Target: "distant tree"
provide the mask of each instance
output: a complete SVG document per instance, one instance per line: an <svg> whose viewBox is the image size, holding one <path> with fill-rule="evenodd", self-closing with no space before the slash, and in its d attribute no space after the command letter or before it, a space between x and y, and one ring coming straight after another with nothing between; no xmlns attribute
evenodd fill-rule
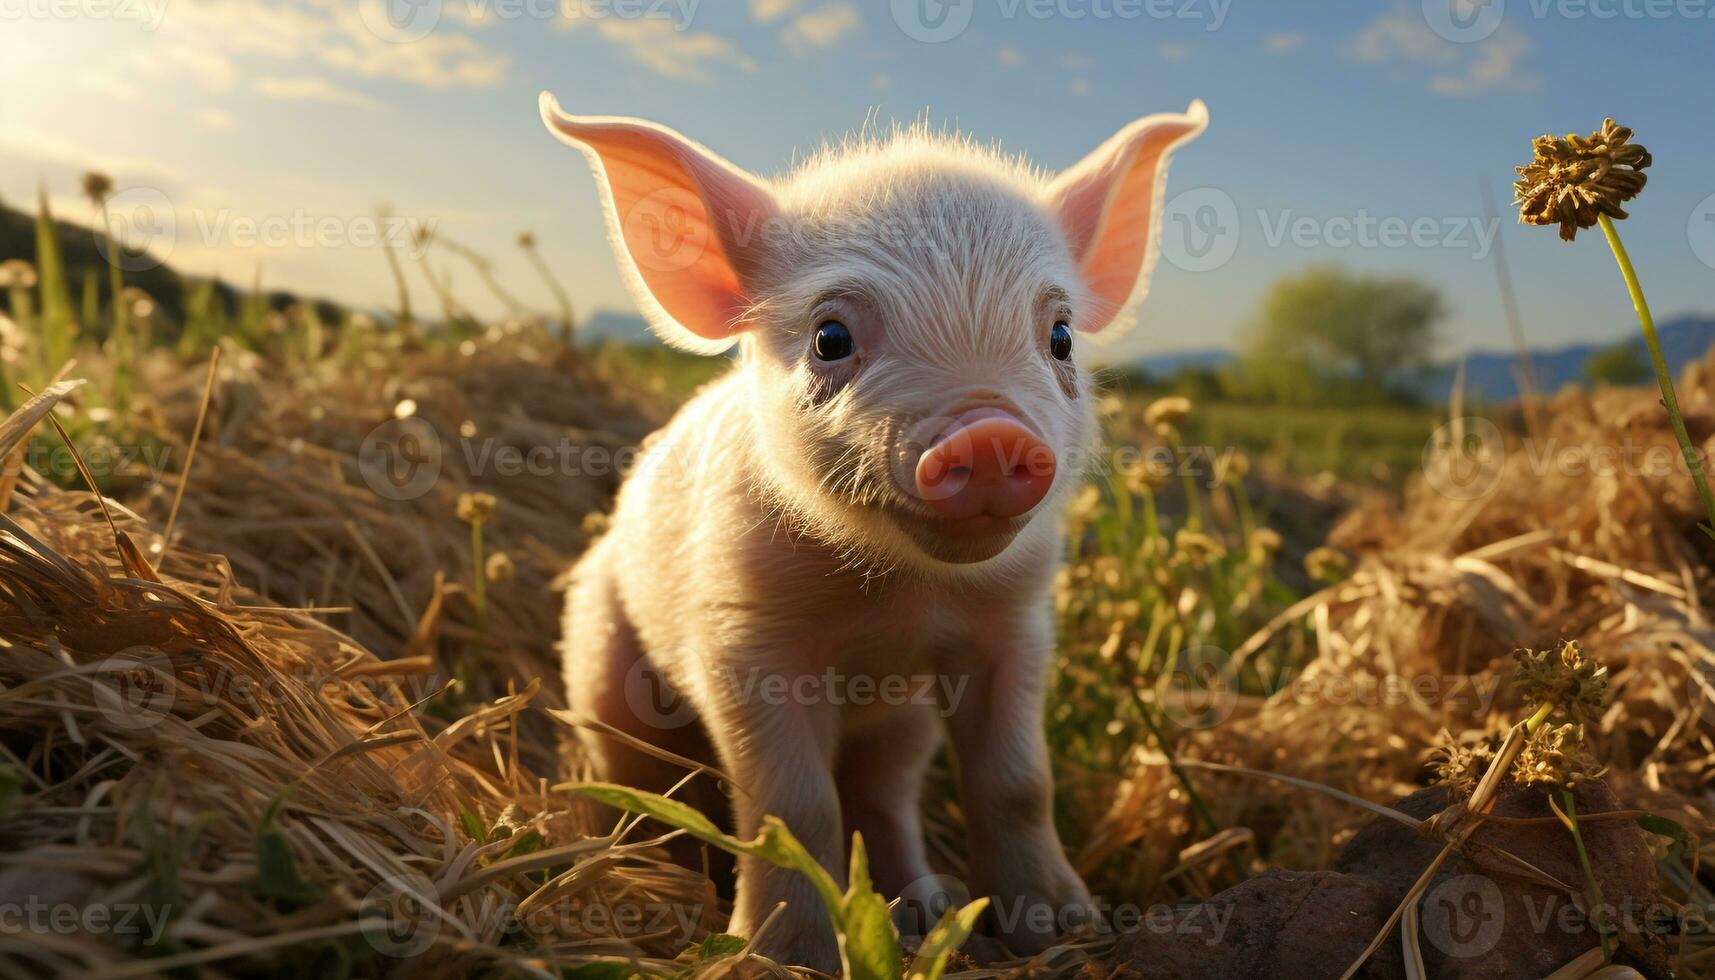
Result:
<svg viewBox="0 0 1715 980"><path fill-rule="evenodd" d="M1620 386L1639 384L1650 376L1650 370L1634 344L1625 343L1598 352L1590 356L1585 367L1586 378L1593 384Z"/></svg>
<svg viewBox="0 0 1715 980"><path fill-rule="evenodd" d="M1166 379L1166 389L1175 394L1185 396L1195 404L1223 400L1227 395L1222 376L1217 368L1208 366L1185 365Z"/></svg>
<svg viewBox="0 0 1715 980"><path fill-rule="evenodd" d="M1435 326L1445 313L1437 290L1413 278L1360 276L1329 265L1276 281L1265 297L1258 321L1248 334L1240 362L1247 388L1287 401L1325 400L1336 394L1343 399L1372 400L1391 398L1391 384L1427 363L1435 340Z"/></svg>

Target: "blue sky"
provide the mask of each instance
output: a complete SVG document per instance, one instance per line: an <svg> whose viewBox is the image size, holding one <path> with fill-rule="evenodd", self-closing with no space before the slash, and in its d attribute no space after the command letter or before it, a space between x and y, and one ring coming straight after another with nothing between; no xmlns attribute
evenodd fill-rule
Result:
<svg viewBox="0 0 1715 980"><path fill-rule="evenodd" d="M0 0L0 198L24 204L44 181L58 210L87 221L76 174L97 165L117 178L124 216L158 232L153 248L177 266L247 282L260 262L267 283L359 303L389 303L393 292L372 216L377 203L497 259L507 286L535 307L552 305L513 245L519 230L533 230L583 312L630 309L599 225L596 193L581 157L549 138L536 119L535 94L550 88L571 112L642 115L679 129L757 173L777 172L798 153L876 121L929 119L994 140L1050 169L1070 164L1131 118L1205 99L1212 126L1176 158L1169 182L1165 253L1139 327L1111 356L1232 344L1273 279L1318 261L1423 278L1443 289L1449 306L1442 352L1504 347L1506 338L1478 181L1493 189L1530 339L1539 346L1628 335L1631 311L1599 234L1564 245L1551 230L1516 226L1509 209L1511 172L1538 132L1590 131L1608 114L1635 128L1657 160L1622 229L1659 317L1715 308L1715 114L1707 102L1715 0L1411 0L1406 4L1261 0L242 0ZM461 300L482 313L500 309L468 267L437 251ZM416 302L434 308L422 276L411 270Z"/></svg>

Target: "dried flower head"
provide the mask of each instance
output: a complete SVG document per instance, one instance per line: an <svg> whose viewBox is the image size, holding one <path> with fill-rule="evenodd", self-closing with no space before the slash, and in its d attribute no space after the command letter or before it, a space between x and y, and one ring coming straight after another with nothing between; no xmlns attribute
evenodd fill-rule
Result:
<svg viewBox="0 0 1715 980"><path fill-rule="evenodd" d="M535 235L530 231L520 232L517 238L517 244L522 248L526 250L533 249L536 245L537 241Z"/></svg>
<svg viewBox="0 0 1715 980"><path fill-rule="evenodd" d="M457 504L457 516L461 521L474 524L486 523L492 520L497 507L497 500L493 495L483 492L468 492L460 495Z"/></svg>
<svg viewBox="0 0 1715 980"><path fill-rule="evenodd" d="M1278 552L1282 546L1283 542L1279 533L1271 528L1259 527L1251 532L1248 543L1249 550L1257 555L1264 556Z"/></svg>
<svg viewBox="0 0 1715 980"><path fill-rule="evenodd" d="M1579 229L1594 226L1600 213L1620 220L1628 216L1619 204L1636 196L1647 182L1642 170L1651 165L1651 156L1643 146L1631 142L1633 131L1607 118L1600 130L1584 138L1572 133L1564 137L1540 136L1533 141L1534 157L1530 164L1515 169L1521 178L1513 186L1522 224L1560 225L1560 238L1571 242Z"/></svg>
<svg viewBox="0 0 1715 980"><path fill-rule="evenodd" d="M113 192L114 180L106 174L98 171L90 171L83 174L81 180L81 187L83 195L99 208Z"/></svg>
<svg viewBox="0 0 1715 980"><path fill-rule="evenodd" d="M14 258L0 262L0 288L17 288L30 289L36 286L38 279L35 267L27 260Z"/></svg>
<svg viewBox="0 0 1715 980"><path fill-rule="evenodd" d="M492 583L501 583L508 582L515 578L516 568L512 558L504 552L496 552L488 556L485 565L485 579Z"/></svg>
<svg viewBox="0 0 1715 980"><path fill-rule="evenodd" d="M4 314L0 314L0 365L18 363L25 349L24 335L15 322Z"/></svg>
<svg viewBox="0 0 1715 980"><path fill-rule="evenodd" d="M1231 483L1239 481L1249 474L1251 467L1251 462L1248 456L1241 452L1233 452L1225 456L1218 458L1216 462L1216 473L1217 481L1221 483Z"/></svg>
<svg viewBox="0 0 1715 980"><path fill-rule="evenodd" d="M1195 565L1205 565L1217 560L1225 554L1225 549L1215 538L1202 532L1181 528L1176 533L1174 539L1175 553Z"/></svg>
<svg viewBox="0 0 1715 980"><path fill-rule="evenodd" d="M1335 549L1326 546L1322 546L1312 550L1306 555L1304 563L1307 574L1314 579L1329 582L1337 581L1346 577L1350 569L1350 562L1345 554Z"/></svg>
<svg viewBox="0 0 1715 980"><path fill-rule="evenodd" d="M1146 408L1144 418L1146 423L1159 434L1166 435L1172 430L1177 429L1188 417L1192 409L1189 399L1181 396L1169 396L1155 400Z"/></svg>
<svg viewBox="0 0 1715 980"><path fill-rule="evenodd" d="M1552 703L1558 715L1580 722L1593 718L1606 701L1607 669L1587 656L1576 641L1566 640L1554 650L1520 650L1513 653L1518 665L1513 682L1525 697L1538 705Z"/></svg>
<svg viewBox="0 0 1715 980"><path fill-rule="evenodd" d="M1097 411L1100 418L1110 421L1119 418L1123 413L1128 404L1126 399L1112 393L1106 393L1101 396L1097 403Z"/></svg>
<svg viewBox="0 0 1715 980"><path fill-rule="evenodd" d="M136 319L147 319L155 313L157 306L155 302L148 292L138 287L132 286L125 286L121 292L121 300L129 307L131 316Z"/></svg>
<svg viewBox="0 0 1715 980"><path fill-rule="evenodd" d="M1570 723L1558 726L1543 725L1530 735L1514 764L1512 774L1516 781L1524 785L1548 785L1573 788L1581 781L1601 774L1601 769L1587 751L1584 741L1584 727L1580 724Z"/></svg>
<svg viewBox="0 0 1715 980"><path fill-rule="evenodd" d="M1127 488L1136 496L1143 496L1163 487L1167 481L1167 475L1154 459L1144 456L1128 462L1124 467L1123 472Z"/></svg>
<svg viewBox="0 0 1715 980"><path fill-rule="evenodd" d="M1429 764L1435 773L1437 782L1448 786L1457 796L1468 797L1494 760L1499 746L1499 739L1491 734L1475 742L1464 742L1443 728L1430 752Z"/></svg>

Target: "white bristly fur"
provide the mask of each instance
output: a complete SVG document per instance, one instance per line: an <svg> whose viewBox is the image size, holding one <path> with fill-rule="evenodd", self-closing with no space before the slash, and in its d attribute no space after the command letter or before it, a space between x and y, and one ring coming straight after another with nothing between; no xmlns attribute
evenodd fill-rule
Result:
<svg viewBox="0 0 1715 980"><path fill-rule="evenodd" d="M732 803L738 835L753 836L764 813L779 815L842 883L850 833L862 832L882 892L928 902L942 885L929 871L918 813L919 783L944 732L951 739L970 836L971 894L995 896L999 936L1021 953L1045 947L1068 911L1088 909L1090 897L1066 860L1051 824L1051 777L1041 715L1053 644L1049 593L1061 550L1060 512L1095 447L1091 384L1082 368L1048 355L1052 323L1096 316L1072 227L1108 229L1118 208L1159 206L1160 172L1146 185L1153 200L1107 202L1098 223L1070 224L1051 177L997 151L920 127L824 149L764 188L777 209L766 229L714 229L739 271L743 305L733 321L742 349L732 372L702 390L653 438L622 489L609 531L574 568L565 624L565 675L573 708L676 753L708 756L735 780ZM1023 419L1060 461L1050 494L1011 533L972 552L946 540L911 483L918 454L948 417L991 405ZM761 950L782 960L832 971L839 957L825 914L803 876L742 859L732 929L746 935L786 901ZM705 350L722 346L721 326L677 321L626 253L626 215L609 213L615 247L654 328L671 341ZM661 791L682 771L593 731L584 739L602 778ZM822 678L829 669L842 678L908 678L907 704L802 686L770 698L757 678ZM603 165L611 120L566 117L545 100L549 127ZM809 353L816 326L830 318L848 324L858 352L843 362L819 363ZM661 161L715 159L699 146L664 130ZM1193 137L1203 124L1200 103L1187 115L1161 118ZM651 698L654 679L686 702L667 714ZM598 168L598 180L630 179L618 159ZM1125 155L1086 169L1099 174L1133 165ZM916 698L919 678L934 678L938 700ZM1145 213L1140 225L1152 238L1158 214ZM716 160L708 180L733 179Z"/></svg>

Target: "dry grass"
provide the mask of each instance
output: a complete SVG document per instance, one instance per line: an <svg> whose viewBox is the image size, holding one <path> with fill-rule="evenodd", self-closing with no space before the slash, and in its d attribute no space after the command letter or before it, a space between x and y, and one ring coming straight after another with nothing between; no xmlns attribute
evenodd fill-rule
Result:
<svg viewBox="0 0 1715 980"><path fill-rule="evenodd" d="M0 927L0 973L137 975L201 965L218 974L285 971L382 973L404 962L414 971L460 976L485 966L538 976L601 954L667 962L717 923L713 891L706 880L638 854L644 844L546 788L557 762L546 706L557 704L548 583L584 538L577 512L599 509L611 487L592 481L529 490L512 481L491 540L514 557L518 576L494 595L494 625L479 636L463 592L445 584L441 571L465 567L454 503L461 485L479 485L449 451L446 475L421 499L389 504L366 490L354 462L358 442L405 397L450 434L465 422L513 441L560 439L575 419L607 418L622 429L583 438L621 443L628 420L645 429L645 409L604 399L595 380L519 341L504 344L506 363L472 371L476 357L401 356L407 383L388 385L335 372L285 381L245 354L228 357L179 523L184 538L163 543L142 516L110 501L118 532L135 541L154 567L127 567L92 494L63 491L25 470L5 502L0 534L0 760L6 784L0 894L53 909L108 909L114 925L72 929L12 919ZM183 442L194 418L198 379L162 385L162 435ZM172 480L132 495L139 510L166 512ZM449 658L471 660L467 682L450 691L428 678L460 674ZM164 917L167 938L151 944L153 916ZM685 917L659 920L648 913L669 906ZM389 940L377 924L406 930ZM629 907L638 921L608 914Z"/></svg>
<svg viewBox="0 0 1715 980"><path fill-rule="evenodd" d="M1654 391L1568 389L1545 405L1545 444L1531 445L1476 420L1447 435L1464 451L1435 453L1400 505L1370 503L1345 517L1329 540L1357 557L1351 576L1302 600L1236 650L1224 676L1264 663L1283 633L1310 624L1313 656L1286 675L1264 673L1263 690L1215 686L1226 716L1219 725L1180 733L1179 755L1295 776L1370 800L1387 800L1425 784L1427 750L1445 729L1461 742L1500 733L1521 716L1522 701L1510 684L1515 648L1551 648L1571 638L1611 671L1610 702L1588 739L1623 805L1655 812L1705 836L1715 807L1709 797L1715 753L1715 638L1703 599L1715 585L1709 570L1715 547L1697 527L1701 509ZM1336 798L1247 776L1203 773L1197 776L1220 827L1251 829L1266 863L1302 869L1326 868L1364 815ZM1111 849L1140 847L1153 867L1188 871L1177 859L1199 837L1160 753L1141 746L1092 836ZM1680 390L1692 435L1706 451L1715 444L1714 359L1688 369ZM1712 895L1693 869L1713 855L1710 850L1663 866L1668 893L1698 922L1707 922ZM1691 929L1677 965L1679 976L1715 976L1715 956L1704 928ZM1231 870L1214 865L1211 888L1231 882ZM1474 451L1487 434L1489 455Z"/></svg>
<svg viewBox="0 0 1715 980"><path fill-rule="evenodd" d="M600 526L618 477L574 469L511 477L469 462L462 446L632 446L670 409L659 396L631 390L533 333L500 331L464 352L381 344L311 364L275 362L234 348L225 356L173 541L160 540L183 452L160 483L121 478L109 507L160 581L126 563L94 497L23 472L0 506L0 894L78 908L147 906L170 915L163 942L111 929L36 929L0 921L0 973L138 975L195 965L209 974L387 972L548 974L604 956L666 971L768 968L684 952L723 921L709 881L662 863L660 852L546 786L578 769L549 710L560 705L551 582ZM1715 693L1715 637L1703 613L1711 544L1694 530L1696 503L1683 471L1576 473L1538 461L1512 441L1488 495L1456 500L1417 480L1403 507L1365 506L1345 520L1334 541L1361 556L1351 576L1282 611L1267 576L1251 569L1227 677L1219 723L1190 722L1164 734L1179 756L1282 772L1383 802L1423 783L1425 752L1443 727L1462 734L1505 728L1519 704L1506 683L1510 650L1574 637L1613 670L1613 703L1591 737L1623 802L1704 827ZM1115 771L1067 771L1068 836L1108 897L1142 903L1207 894L1261 865L1323 868L1366 815L1338 799L1244 776L1190 770L1219 832L1202 827L1152 737L1122 746ZM1561 394L1545 411L1557 447L1674 446L1659 407L1645 393ZM422 496L386 501L369 489L356 459L366 436L408 403L442 442L443 475ZM1091 629L1066 638L1068 667L1128 657L1159 609L1097 595L1096 577L1122 578L1090 553L1067 576ZM138 364L136 417L163 445L186 445L202 398L202 374L157 351ZM486 489L501 501L484 545L511 558L515 577L489 586L487 627L479 626L468 587L470 534L455 512L459 493ZM1697 369L1681 391L1696 438L1715 431L1715 395ZM1162 588L1167 608L1210 603L1201 572ZM406 957L375 926L411 922ZM1091 942L1052 961L1066 971L1104 947ZM1682 976L1715 976L1696 948L1681 963ZM933 821L950 840L958 813L943 802ZM1678 894L1702 906L1710 897L1686 878Z"/></svg>

